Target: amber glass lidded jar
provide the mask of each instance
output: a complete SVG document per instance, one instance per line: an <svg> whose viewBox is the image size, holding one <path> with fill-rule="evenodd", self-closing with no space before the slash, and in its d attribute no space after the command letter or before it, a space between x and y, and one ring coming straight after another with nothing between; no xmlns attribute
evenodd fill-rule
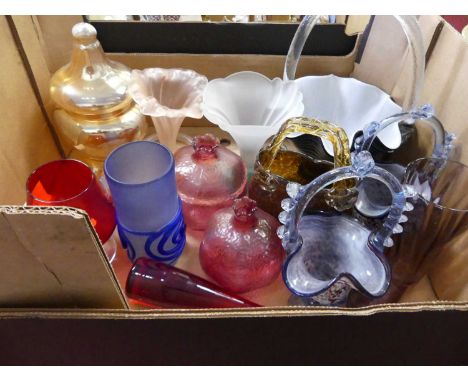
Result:
<svg viewBox="0 0 468 382"><path fill-rule="evenodd" d="M100 173L105 159L112 150L122 144L143 138L146 131L146 124L145 119L129 95L127 90L131 79L131 70L124 65L107 59L97 38L96 28L87 23L78 23L72 28L73 46L71 61L56 72L51 79L50 88L51 96L57 108L54 112L54 123L58 131L61 143L67 156L82 160L92 167L95 172Z"/></svg>

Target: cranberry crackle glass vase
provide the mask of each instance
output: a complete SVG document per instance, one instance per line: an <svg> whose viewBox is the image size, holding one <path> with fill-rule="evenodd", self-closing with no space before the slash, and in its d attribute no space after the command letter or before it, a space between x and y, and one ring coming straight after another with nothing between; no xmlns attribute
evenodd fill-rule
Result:
<svg viewBox="0 0 468 382"><path fill-rule="evenodd" d="M203 270L223 288L236 293L242 293L266 286L274 281L280 273L284 256L284 251L281 244L281 240L277 237L276 232L279 224L275 218L262 210L256 208L256 202L246 196L235 201L232 207L223 209L214 214L210 221L200 248L200 260Z"/></svg>

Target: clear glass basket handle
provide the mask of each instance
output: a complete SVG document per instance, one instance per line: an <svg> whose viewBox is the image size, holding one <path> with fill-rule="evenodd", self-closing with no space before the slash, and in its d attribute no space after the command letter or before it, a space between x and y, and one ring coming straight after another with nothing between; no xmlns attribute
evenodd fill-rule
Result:
<svg viewBox="0 0 468 382"><path fill-rule="evenodd" d="M433 108L429 105L425 105L413 111L400 113L386 118L379 122L372 122L363 129L363 135L355 139L355 154L364 151L368 151L377 135L383 130L391 124L406 120L422 120L431 128L434 138L434 144L431 157L447 160L453 147L453 142L456 137L452 134L447 134L439 120L435 117ZM360 214L369 217L382 217L387 211L390 204L386 190L382 189L382 185L371 180L365 180L358 185L359 194L355 207ZM386 164L388 169L400 179L405 171L405 167L399 164ZM380 164L381 167L385 167L385 164Z"/></svg>
<svg viewBox="0 0 468 382"><path fill-rule="evenodd" d="M406 197L402 186L396 177L387 171L376 166L369 151L363 151L353 157L353 162L352 166L337 168L323 174L305 186L301 186L296 183L288 183L287 191L290 198L283 200L282 205L284 211L280 213L279 219L283 226L279 227L278 232L288 256L297 252L302 245L302 238L299 233L298 226L302 216L308 204L321 190L334 183L345 180L371 178L378 180L385 184L392 191L392 205L381 227L369 235L369 245L379 253L383 253L385 247L393 246L391 234L402 232L402 227L399 223L406 220L402 216L404 210L411 210L413 206L406 203Z"/></svg>
<svg viewBox="0 0 468 382"><path fill-rule="evenodd" d="M408 87L410 94L407 101L403 106L403 110L412 110L418 103L424 79L425 63L425 56L422 32L418 24L416 17L412 16L404 16L398 15L394 16L400 24L407 38L412 59L412 73L411 80ZM286 80L294 80L298 63L304 46L307 39L313 28L320 17L316 15L308 15L303 18L293 38L286 58L283 79Z"/></svg>
<svg viewBox="0 0 468 382"><path fill-rule="evenodd" d="M453 140L455 139L455 135L446 133L441 123L434 115L434 111L432 106L427 104L420 107L412 111L396 114L386 118L379 122L372 122L363 129L363 135L357 138L355 142L355 152L356 154L362 151L369 151L370 148L374 140L380 132L390 125L410 119L413 120L424 120L432 130L434 138L434 144L431 157L447 159L453 146Z"/></svg>

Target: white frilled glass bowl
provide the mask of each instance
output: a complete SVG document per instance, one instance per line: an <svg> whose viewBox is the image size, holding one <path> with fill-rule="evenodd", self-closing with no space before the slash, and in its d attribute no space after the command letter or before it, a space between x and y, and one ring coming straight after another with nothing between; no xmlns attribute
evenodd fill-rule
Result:
<svg viewBox="0 0 468 382"><path fill-rule="evenodd" d="M302 116L304 108L302 100L302 95L294 81L284 81L278 78L271 79L259 73L248 71L243 71L231 75L225 78L216 79L209 82L204 91L202 108L205 116L208 120L227 132L234 138L240 150L242 159L246 162L248 169L252 171L256 156L267 139L277 133L283 122L292 117Z"/></svg>
<svg viewBox="0 0 468 382"><path fill-rule="evenodd" d="M143 70L132 70L132 83L129 88L129 92L134 100L138 105L142 114L151 116L156 130L159 142L168 147L172 152L175 148L178 133L185 116L197 119L202 118L203 114L201 108L203 92L208 82L207 78L192 70L184 69L147 68Z"/></svg>
<svg viewBox="0 0 468 382"><path fill-rule="evenodd" d="M409 95L405 104L401 107L393 102L388 94L376 87L351 78L343 78L332 75L324 76L307 76L295 80L303 95L304 109L304 116L330 122L344 128L348 136L349 145L352 145L354 136L370 122L383 119L394 114L412 110L416 107L424 79L425 59L425 54L422 34L415 16L394 16L400 24L408 40L409 50L412 57L412 77L408 84L408 91ZM303 47L310 33L319 19L319 16L310 16L304 16L291 43L286 59L283 79L293 81ZM401 143L401 134L397 123L395 123L377 135L380 140L388 149L397 149ZM333 155L332 147L329 142L322 140L325 149L329 155Z"/></svg>
<svg viewBox="0 0 468 382"><path fill-rule="evenodd" d="M347 132L349 144L351 145L355 135L365 127L370 121L379 120L394 114L401 113L402 108L393 102L388 94L376 87L351 78L344 78L332 75L324 76L309 76L300 78L295 81L303 95L304 111L304 116L326 121L341 127ZM401 134L397 123L393 123L380 133L378 137L385 146L390 149L397 149L401 143ZM333 156L333 147L329 141L322 140L325 149L329 155Z"/></svg>

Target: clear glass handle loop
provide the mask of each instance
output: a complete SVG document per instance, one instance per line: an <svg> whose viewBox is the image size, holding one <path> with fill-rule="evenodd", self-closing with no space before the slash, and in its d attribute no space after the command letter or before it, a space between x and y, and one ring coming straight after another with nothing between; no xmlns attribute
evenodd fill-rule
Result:
<svg viewBox="0 0 468 382"><path fill-rule="evenodd" d="M266 150L267 156L264 167L268 173L279 151L284 140L292 134L300 133L315 136L330 141L333 146L335 168L351 165L351 157L348 140L345 130L333 124L315 119L302 117L292 118L286 121L270 143ZM334 187L333 192L329 193L330 204L340 210L336 204L344 204L342 209L346 209L349 207L344 199L351 199L352 194L348 190L354 188L356 182L350 181L346 181L338 183ZM344 201L337 201L342 198ZM334 200L335 196L336 202Z"/></svg>
<svg viewBox="0 0 468 382"><path fill-rule="evenodd" d="M282 239L283 245L288 254L295 253L298 248L302 245L302 239L298 232L298 226L301 218L307 206L314 197L321 191L328 186L339 181L351 179L357 179L372 178L380 181L386 185L392 192L392 205L381 227L370 235L369 240L369 244L375 248L378 252L383 252L385 246L392 246L391 234L401 232L401 227L399 223L406 206L406 197L402 186L396 177L387 171L375 165L371 155L368 151L363 151L353 157L353 162L352 166L343 167L337 168L323 174L305 186L300 186L295 183L289 183L287 189L290 199L283 200L282 205L284 211L279 215L280 221L285 225L278 228L278 236Z"/></svg>
<svg viewBox="0 0 468 382"><path fill-rule="evenodd" d="M283 80L294 80L295 78L298 63L304 46L306 41L312 30L318 21L320 17L319 15L306 15L301 22L298 27L289 48L285 63L283 78Z"/></svg>
<svg viewBox="0 0 468 382"><path fill-rule="evenodd" d="M409 83L409 90L410 94L403 106L403 110L411 110L417 105L422 88L424 79L425 63L425 54L422 33L418 24L417 19L413 16L401 16L394 16L400 24L406 36L412 58L412 77ZM283 77L284 80L294 80L298 63L304 46L307 39L313 28L320 17L316 15L310 15L304 17L297 30L290 45L286 59Z"/></svg>
<svg viewBox="0 0 468 382"><path fill-rule="evenodd" d="M396 114L386 118L378 122L372 122L363 129L363 135L355 140L355 154L356 154L362 151L369 151L370 148L374 140L380 132L390 125L410 119L415 120L423 120L431 127L434 137L434 144L433 151L431 156L436 158L447 159L451 150L453 147L452 143L455 138L453 134L446 134L442 124L434 115L434 110L432 106L428 104L426 104L412 111Z"/></svg>

